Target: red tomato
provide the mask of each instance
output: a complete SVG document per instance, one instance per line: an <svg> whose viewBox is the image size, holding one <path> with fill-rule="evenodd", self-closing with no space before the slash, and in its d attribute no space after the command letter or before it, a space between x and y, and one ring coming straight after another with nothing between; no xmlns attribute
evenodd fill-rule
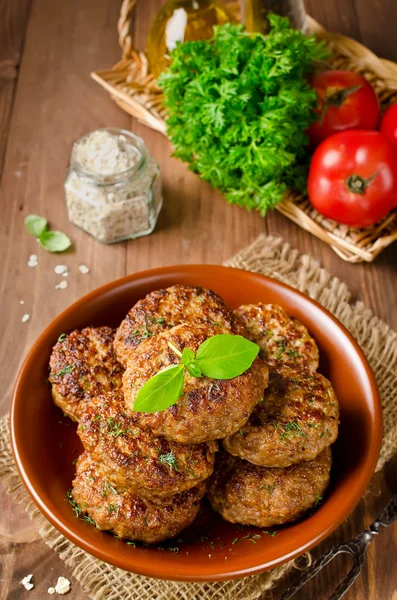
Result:
<svg viewBox="0 0 397 600"><path fill-rule="evenodd" d="M382 119L380 128L382 133L393 143L397 146L397 103L390 106L385 113Z"/></svg>
<svg viewBox="0 0 397 600"><path fill-rule="evenodd" d="M358 74L350 71L331 70L316 74L308 83L316 90L318 98L317 107L315 111L320 118L308 128L308 133L311 144L315 146L334 133L347 129L366 129L371 130L376 129L379 119L379 102L372 87L365 78Z"/></svg>
<svg viewBox="0 0 397 600"><path fill-rule="evenodd" d="M397 206L397 153L393 145L382 133L374 131L350 130L329 136L316 150L311 162L308 180L308 195L313 206L326 217L353 227L364 228L377 222Z"/></svg>

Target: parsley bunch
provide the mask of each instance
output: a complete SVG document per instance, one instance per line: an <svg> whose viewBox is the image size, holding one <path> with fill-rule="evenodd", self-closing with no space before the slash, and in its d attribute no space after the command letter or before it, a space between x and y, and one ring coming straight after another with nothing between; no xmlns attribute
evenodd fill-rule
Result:
<svg viewBox="0 0 397 600"><path fill-rule="evenodd" d="M168 133L175 150L174 155L190 164L190 168L213 186L224 192L227 200L250 210L256 208L263 214L281 201L289 186L301 192L305 189L307 158L305 147L307 143L306 129L315 119L316 94L305 81L315 60L322 60L329 55L324 45L292 28L287 18L270 14L271 30L267 36L246 33L241 25L226 24L216 27L213 38L205 41L189 41L179 45L171 52L171 66L159 77L159 85L163 88L168 116L167 123Z"/></svg>

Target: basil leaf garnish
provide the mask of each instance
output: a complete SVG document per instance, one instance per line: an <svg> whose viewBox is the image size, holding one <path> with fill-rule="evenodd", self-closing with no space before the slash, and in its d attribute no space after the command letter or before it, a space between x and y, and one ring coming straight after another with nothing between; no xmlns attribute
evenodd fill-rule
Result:
<svg viewBox="0 0 397 600"><path fill-rule="evenodd" d="M139 390L134 403L133 411L151 413L164 410L176 403L182 394L184 383L184 368L191 376L199 378L204 375L213 379L230 379L238 376L250 368L259 351L258 345L240 336L228 334L220 334L209 338L199 346L196 354L189 348L184 348L182 352L169 341L168 345L181 360L180 364L167 367L148 380Z"/></svg>
<svg viewBox="0 0 397 600"><path fill-rule="evenodd" d="M230 379L240 375L249 368L259 352L259 346L241 336L235 336L228 334L218 334L208 339L200 345L196 354L195 363L204 375L216 379Z"/></svg>
<svg viewBox="0 0 397 600"><path fill-rule="evenodd" d="M164 410L176 403L182 393L184 382L184 368L182 364L177 365L173 365L159 372L147 381L140 389L135 400L133 409L137 412L143 412L152 413Z"/></svg>

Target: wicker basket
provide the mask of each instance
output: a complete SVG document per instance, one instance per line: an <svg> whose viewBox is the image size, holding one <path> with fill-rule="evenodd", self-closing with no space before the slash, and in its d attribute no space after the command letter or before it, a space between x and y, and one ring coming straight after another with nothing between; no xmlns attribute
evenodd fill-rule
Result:
<svg viewBox="0 0 397 600"><path fill-rule="evenodd" d="M108 91L121 108L151 128L166 134L165 111L162 105L162 96L155 79L150 72L148 62L144 53L134 50L131 34L131 21L136 0L124 0L118 25L119 39L122 50L122 60L110 69L93 72L90 76ZM345 260L353 263L365 261L370 262L386 247L397 239L397 210L391 213L375 226L359 230L340 225L321 216L311 205L306 197L291 192L287 194L283 202L276 207L278 211L331 246L338 255ZM309 29L321 40L325 40L332 52L332 58L328 61L333 68L358 71L368 79L376 91L383 108L389 104L397 101L397 64L390 61L379 58L364 46L347 37L329 32L308 16ZM236 15L238 11L238 5L234 5Z"/></svg>

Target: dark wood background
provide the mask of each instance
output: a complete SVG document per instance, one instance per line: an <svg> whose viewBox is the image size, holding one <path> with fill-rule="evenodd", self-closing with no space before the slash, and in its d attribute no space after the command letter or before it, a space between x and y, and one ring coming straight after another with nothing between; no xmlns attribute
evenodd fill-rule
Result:
<svg viewBox="0 0 397 600"><path fill-rule="evenodd" d="M112 66L120 57L116 29L121 2L112 0L0 0L0 159L1 213L0 221L1 293L0 380L1 384L0 415L6 413L15 376L23 357L42 329L61 311L80 296L106 282L132 272L161 265L177 263L220 263L250 243L262 232L280 235L300 250L314 254L332 274L347 282L356 298L360 298L392 327L397 328L397 245L390 247L372 264L349 265L336 256L328 247L275 212L265 219L226 204L220 195L188 171L185 165L170 157L170 146L162 136L141 125L122 112L89 77L90 70ZM84 132L103 126L129 127L144 138L151 153L160 161L164 185L164 205L156 231L149 237L113 246L102 246L68 223L63 196L63 181L73 141ZM26 592L18 583L25 574L34 573L36 586L27 596L32 600L47 598L47 589L59 575L69 576L73 584L71 599L80 600L87 597L59 559L30 529L22 513L3 494L0 498L0 598L13 600L25 597ZM306 0L307 12L329 29L349 35L367 45L381 56L397 61L397 1L391 0ZM388 527L371 545L361 577L346 596L347 600L388 600L397 597L397 578L394 559L397 537L397 527ZM313 553L317 556L337 542L351 538L371 523L397 486L394 463L374 479L370 490L349 519ZM56 256L43 252L24 230L23 221L28 213L44 214L53 225L67 232L75 243L68 255ZM351 565L341 558L327 569L296 598L327 598ZM143 47L151 19L161 4L161 0L139 0L133 29L137 40ZM59 279L54 272L54 265L65 262L70 268L68 290L58 291L53 288ZM39 266L31 270L26 264L31 253L39 254ZM77 268L82 262L90 267L90 275L80 275ZM31 315L30 323L23 324L20 319L25 312ZM17 544L13 539L30 540Z"/></svg>

